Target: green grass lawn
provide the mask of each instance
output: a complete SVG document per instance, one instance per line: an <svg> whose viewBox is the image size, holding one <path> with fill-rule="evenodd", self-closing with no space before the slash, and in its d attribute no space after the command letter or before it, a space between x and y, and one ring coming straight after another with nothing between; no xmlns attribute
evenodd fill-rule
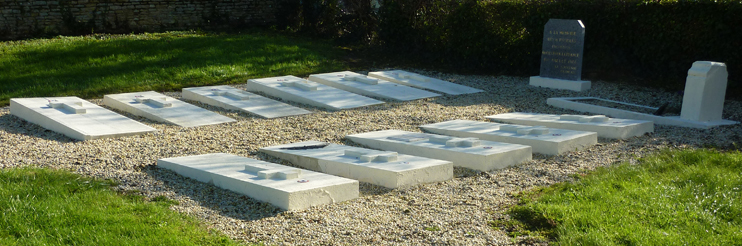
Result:
<svg viewBox="0 0 742 246"><path fill-rule="evenodd" d="M225 236L208 230L193 219L186 217L168 209L175 202L161 197L146 202L142 196L127 194L118 194L109 188L113 184L109 181L89 179L64 171L41 169L14 169L0 169L0 211L2 215L0 219L0 245L184 245L239 245Z"/></svg>
<svg viewBox="0 0 742 246"><path fill-rule="evenodd" d="M710 150L681 151L665 151L654 156L641 159L639 165L622 164L618 166L600 169L572 183L562 183L534 192L522 195L522 204L509 209L509 214L516 220L492 222L494 226L506 228L513 236L526 234L550 238L563 245L742 245L742 152L721 153Z"/></svg>
<svg viewBox="0 0 742 246"><path fill-rule="evenodd" d="M151 90L160 91L173 91L184 87L223 84L245 83L249 78L289 75L305 76L314 73L338 71L348 69L342 59L346 52L321 40L298 38L256 31L245 34L216 34L193 32L150 33L130 35L98 35L0 42L0 106L7 105L10 98L22 97L73 96L85 98L101 98L104 94Z"/></svg>

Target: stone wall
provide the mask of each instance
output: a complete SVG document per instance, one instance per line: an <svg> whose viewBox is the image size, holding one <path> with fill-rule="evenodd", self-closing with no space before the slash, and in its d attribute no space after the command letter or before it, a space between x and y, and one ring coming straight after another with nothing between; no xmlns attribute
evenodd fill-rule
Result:
<svg viewBox="0 0 742 246"><path fill-rule="evenodd" d="M75 35L97 33L153 32L157 31L174 30L225 28L229 27L234 28L269 25L275 22L277 6L281 0L0 0L0 39L15 39L46 35Z"/></svg>

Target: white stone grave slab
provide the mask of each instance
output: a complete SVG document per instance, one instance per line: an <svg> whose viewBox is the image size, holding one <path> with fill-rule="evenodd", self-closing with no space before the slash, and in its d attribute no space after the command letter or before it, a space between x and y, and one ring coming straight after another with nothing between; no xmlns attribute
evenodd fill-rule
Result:
<svg viewBox="0 0 742 246"><path fill-rule="evenodd" d="M434 134L408 132L400 130L385 130L372 132L349 135L346 138L371 148L431 158L452 161L453 165L477 170L486 171L503 168L531 160L532 156L532 147L524 145L487 141L474 138L460 138Z"/></svg>
<svg viewBox="0 0 742 246"><path fill-rule="evenodd" d="M441 80L402 70L392 70L386 71L369 72L367 76L386 80L408 86L440 92L447 94L454 95L468 94L482 92L483 90L478 89L450 82Z"/></svg>
<svg viewBox="0 0 742 246"><path fill-rule="evenodd" d="M286 166L223 153L200 155L159 159L157 163L159 167L171 170L183 176L191 178L204 183L212 183L216 186L222 188L246 195L252 198L272 204L284 210L302 210L313 206L329 204L359 198L359 181Z"/></svg>
<svg viewBox="0 0 742 246"><path fill-rule="evenodd" d="M636 112L620 109L607 107L580 102L583 100L598 100L607 102L635 106L644 107L646 106L632 104L594 97L563 97L559 98L547 98L547 104L555 107L574 110L576 111L611 116L617 118L635 119L640 120L652 121L656 124L706 129L722 125L731 125L739 123L739 122L727 120L711 121L704 122L685 119L677 116L661 116ZM650 108L655 110L658 108Z"/></svg>
<svg viewBox="0 0 742 246"><path fill-rule="evenodd" d="M489 120L516 124L538 126L543 126L553 128L595 132L601 137L615 139L625 139L642 135L654 131L654 123L651 121L626 119L610 118L603 115L594 115L590 116L582 115L562 115L516 112L487 116Z"/></svg>
<svg viewBox="0 0 742 246"><path fill-rule="evenodd" d="M194 127L198 126L218 124L237 121L236 120L199 107L153 91L147 91L145 92L126 93L105 95L103 102L106 106L156 121L172 124L184 127Z"/></svg>
<svg viewBox="0 0 742 246"><path fill-rule="evenodd" d="M97 105L81 99L77 97L54 97L50 98L14 98L10 100L10 113L29 122L30 122L55 132L60 133L74 139L83 140L89 140L103 138L109 138L142 134L156 131L156 129L130 119Z"/></svg>
<svg viewBox="0 0 742 246"><path fill-rule="evenodd" d="M306 104L334 111L373 105L383 104L384 102L349 92L325 85L309 81L293 76L285 76L257 79L250 79L247 83L247 91L259 91L269 95L281 98L288 101L292 101Z"/></svg>
<svg viewBox="0 0 742 246"><path fill-rule="evenodd" d="M393 189L402 187L406 187L424 183L429 183L450 180L453 176L453 164L448 161L401 154L396 152L375 150L350 146L340 145L314 141L309 141L262 148L260 151L279 158L287 160L301 167L316 171L353 179Z"/></svg>
<svg viewBox="0 0 742 246"><path fill-rule="evenodd" d="M182 93L183 99L198 101L210 105L227 109L243 111L249 113L255 114L264 118L273 118L309 114L313 112L255 94L229 86L224 85L220 86L212 86L183 88Z"/></svg>
<svg viewBox="0 0 742 246"><path fill-rule="evenodd" d="M371 78L367 76L349 71L309 75L308 80L351 92L362 95L394 100L399 101L407 101L440 96L440 94L418 89L376 78Z"/></svg>
<svg viewBox="0 0 742 246"><path fill-rule="evenodd" d="M472 137L484 140L526 145L531 146L533 152L550 155L557 155L565 152L584 149L597 143L597 133L593 132L579 131L549 128L541 126L532 126L505 124L464 120L452 120L438 123L419 126L426 131L438 134L460 137Z"/></svg>

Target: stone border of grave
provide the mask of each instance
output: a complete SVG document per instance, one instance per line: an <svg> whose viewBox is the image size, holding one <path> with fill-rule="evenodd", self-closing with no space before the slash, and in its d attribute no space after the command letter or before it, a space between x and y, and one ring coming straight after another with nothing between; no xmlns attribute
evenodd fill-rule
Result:
<svg viewBox="0 0 742 246"><path fill-rule="evenodd" d="M547 99L547 104L556 107L575 110L576 111L607 115L619 118L646 120L652 121L656 124L669 125L706 129L717 126L738 124L739 122L722 119L722 114L728 76L725 63L706 61L696 61L688 71L681 113L680 117L670 116L661 116L662 112L658 112L654 115L578 102L582 100L596 100L605 102L621 104L634 107L644 107L661 111L661 108L656 108L593 97L574 97L552 98Z"/></svg>

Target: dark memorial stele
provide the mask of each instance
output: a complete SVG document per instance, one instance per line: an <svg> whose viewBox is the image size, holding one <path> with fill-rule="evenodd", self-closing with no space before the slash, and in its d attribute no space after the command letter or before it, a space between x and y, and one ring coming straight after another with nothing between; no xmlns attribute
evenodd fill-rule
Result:
<svg viewBox="0 0 742 246"><path fill-rule="evenodd" d="M543 41L540 64L540 76L531 76L529 84L534 86L558 89L564 89L578 91L584 91L589 90L591 86L591 81L581 81L585 27L581 20L550 19L544 27Z"/></svg>
<svg viewBox="0 0 742 246"><path fill-rule="evenodd" d="M550 19L546 24L544 29L540 71L540 76L544 77L571 80L581 80L581 76L585 30L584 24L579 20Z"/></svg>

